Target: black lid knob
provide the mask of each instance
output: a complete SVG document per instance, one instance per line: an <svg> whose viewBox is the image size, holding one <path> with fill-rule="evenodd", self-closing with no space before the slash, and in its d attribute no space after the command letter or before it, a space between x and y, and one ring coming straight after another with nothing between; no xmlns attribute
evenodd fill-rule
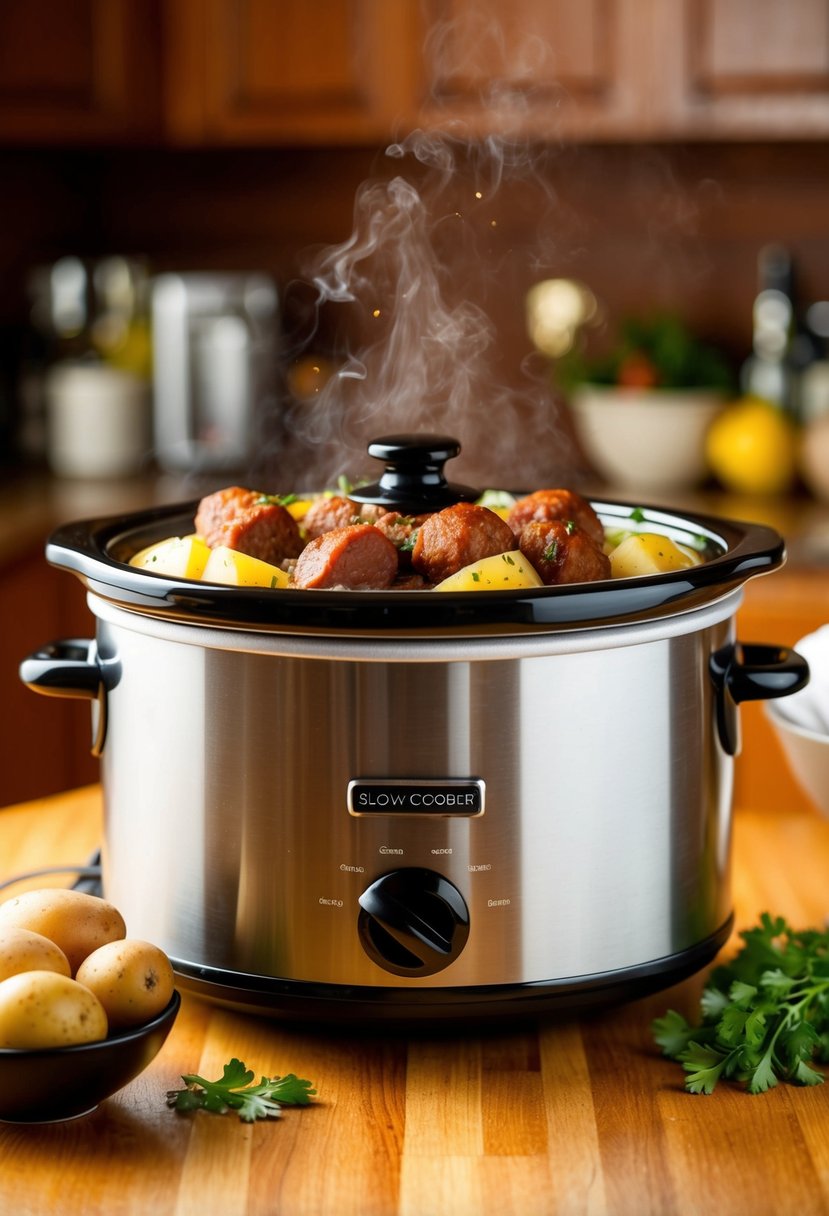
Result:
<svg viewBox="0 0 829 1216"><path fill-rule="evenodd" d="M370 455L385 462L385 470L378 482L358 488L348 496L357 502L382 505L409 513L436 511L460 501L475 501L481 492L472 487L446 481L442 470L446 461L458 455L461 449L460 443L452 437L434 434L397 434L376 439L367 446Z"/></svg>

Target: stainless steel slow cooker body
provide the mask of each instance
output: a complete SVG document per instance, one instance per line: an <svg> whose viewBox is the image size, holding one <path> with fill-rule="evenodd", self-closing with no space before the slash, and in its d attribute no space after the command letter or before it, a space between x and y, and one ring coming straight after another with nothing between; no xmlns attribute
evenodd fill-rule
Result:
<svg viewBox="0 0 829 1216"><path fill-rule="evenodd" d="M672 983L708 963L730 932L731 790L739 700L791 693L809 677L802 658L773 646L741 647L734 639L734 618L746 579L782 564L783 541L770 529L643 507L634 512L637 523L705 546L705 564L670 575L531 591L484 593L263 591L211 586L144 573L124 563L152 539L191 530L194 503L184 507L71 525L51 538L46 555L87 584L97 637L52 644L23 662L21 677L39 692L90 697L105 796L103 891L122 910L132 934L158 942L171 956L181 985L233 1006L304 1017L409 1019L500 1015L633 994ZM606 525L631 523L630 503L594 503Z"/></svg>

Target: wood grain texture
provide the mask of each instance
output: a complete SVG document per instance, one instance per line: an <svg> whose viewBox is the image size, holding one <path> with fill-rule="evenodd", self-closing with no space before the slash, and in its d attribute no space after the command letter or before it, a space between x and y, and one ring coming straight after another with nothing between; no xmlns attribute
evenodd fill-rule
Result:
<svg viewBox="0 0 829 1216"><path fill-rule="evenodd" d="M680 1068L660 1056L651 1039L650 1021L670 1006L693 1015L703 979L700 975L669 991L614 1008L483 1030L469 1027L450 1034L337 1034L224 1011L185 995L180 1016L162 1051L145 1073L87 1117L58 1125L0 1126L0 1211L29 1216L82 1213L86 1216L204 1216L506 1216L628 1216L727 1213L731 1216L818 1216L829 1211L829 1086L801 1089L783 1085L758 1098L724 1087L708 1098L684 1093ZM733 884L738 929L750 926L764 908L785 915L797 926L824 924L829 910L829 823L806 811L772 814L739 807L736 814ZM178 1116L165 1106L165 1094L185 1071L218 1075L232 1054L262 1073L294 1072L315 1080L319 1099L307 1109L287 1109L281 1121L249 1126L232 1117ZM101 835L101 791L95 787L0 811L0 879L40 864L83 861ZM27 885L62 885L67 879L56 875Z"/></svg>

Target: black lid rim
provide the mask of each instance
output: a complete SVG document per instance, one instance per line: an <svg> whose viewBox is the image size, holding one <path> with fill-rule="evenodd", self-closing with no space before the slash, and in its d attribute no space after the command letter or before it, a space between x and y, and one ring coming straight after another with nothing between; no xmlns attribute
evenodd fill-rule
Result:
<svg viewBox="0 0 829 1216"><path fill-rule="evenodd" d="M147 545L168 536L191 533L196 502L154 508L122 516L77 521L57 529L47 541L46 556L51 564L75 574L93 593L129 610L199 624L281 632L318 632L359 634L474 634L603 627L670 616L709 604L756 576L777 569L786 560L783 538L769 526L616 501L592 500L592 504L605 524L622 527L633 519L682 540L700 539L709 556L698 566L665 574L523 590L439 592L415 591L339 591L232 587L164 576L129 566L129 557Z"/></svg>

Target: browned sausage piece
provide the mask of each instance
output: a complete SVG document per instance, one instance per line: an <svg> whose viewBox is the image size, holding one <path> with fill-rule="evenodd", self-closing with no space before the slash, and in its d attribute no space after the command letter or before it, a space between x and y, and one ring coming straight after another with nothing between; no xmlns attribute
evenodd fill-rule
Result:
<svg viewBox="0 0 829 1216"><path fill-rule="evenodd" d="M520 536L525 525L531 521L572 520L580 529L588 534L601 549L604 543L604 530L598 516L591 504L575 491L564 489L541 489L523 498L514 504L508 516L508 522L516 536Z"/></svg>
<svg viewBox="0 0 829 1216"><path fill-rule="evenodd" d="M218 491L202 498L198 506L195 518L195 527L198 534L212 547L222 542L217 537L234 515L250 507L262 496L253 491L237 486L233 486Z"/></svg>
<svg viewBox="0 0 829 1216"><path fill-rule="evenodd" d="M374 523L387 512L386 507L369 504L361 504L342 496L329 495L314 500L302 520L302 529L307 539L312 539L329 531L361 522Z"/></svg>
<svg viewBox="0 0 829 1216"><path fill-rule="evenodd" d="M610 577L610 560L588 535L571 522L553 521L530 521L522 530L520 542L521 551L533 565L543 582L547 585L593 581Z"/></svg>
<svg viewBox="0 0 829 1216"><path fill-rule="evenodd" d="M223 545L276 565L288 559L296 558L304 546L296 522L286 508L264 494L239 487L230 487L202 498L195 519L196 532L212 547Z"/></svg>
<svg viewBox="0 0 829 1216"><path fill-rule="evenodd" d="M299 588L370 590L387 589L394 581L398 572L398 557L396 547L372 524L357 524L325 532L308 543L298 558L293 575L294 585Z"/></svg>
<svg viewBox="0 0 829 1216"><path fill-rule="evenodd" d="M302 527L307 539L313 539L329 531L350 526L358 521L360 513L359 505L346 498L339 496L330 496L314 499L302 520Z"/></svg>
<svg viewBox="0 0 829 1216"><path fill-rule="evenodd" d="M473 562L517 548L516 538L508 524L490 509L462 501L429 516L419 529L412 553L412 566L429 582L435 584Z"/></svg>

